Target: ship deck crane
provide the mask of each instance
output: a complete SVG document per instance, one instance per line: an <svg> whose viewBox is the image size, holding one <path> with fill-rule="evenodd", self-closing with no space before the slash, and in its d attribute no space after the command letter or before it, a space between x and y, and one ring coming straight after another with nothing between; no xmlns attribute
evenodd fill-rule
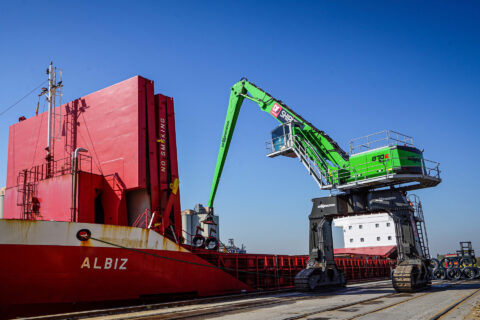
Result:
<svg viewBox="0 0 480 320"><path fill-rule="evenodd" d="M351 141L350 154L346 153L332 138L296 113L282 101L274 98L269 94L244 78L232 86L229 103L208 204L209 210L213 213L213 204L240 110L245 98L258 104L261 110L268 113L281 124L271 132L271 139L267 143L269 157L284 156L298 158L322 190L335 190L337 194L326 197L313 199L313 207L310 217L310 259L307 267L295 277L297 288L303 290L312 290L328 285L345 285L343 273L336 267L333 256L333 244L331 224L334 217L349 215L358 215L377 212L388 212L395 222L397 235L398 265L392 279L396 291L411 291L428 286L427 257L417 235L414 207L407 197L407 191L436 186L441 182L439 164L423 159L423 152L414 146L412 138L393 131L386 131Z"/></svg>

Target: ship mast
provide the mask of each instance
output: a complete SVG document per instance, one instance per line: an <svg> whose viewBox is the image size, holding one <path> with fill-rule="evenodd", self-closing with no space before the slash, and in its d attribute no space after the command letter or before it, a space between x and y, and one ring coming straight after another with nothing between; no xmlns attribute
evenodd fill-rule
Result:
<svg viewBox="0 0 480 320"><path fill-rule="evenodd" d="M54 159L53 158L53 147L52 134L52 130L53 124L52 126L53 103L52 99L53 93L52 95L53 87L53 69L52 62L51 62L48 69L47 68L48 80L48 91L47 95L48 109L48 122L47 145L46 149L47 153L46 158L47 162L49 162Z"/></svg>
<svg viewBox="0 0 480 320"><path fill-rule="evenodd" d="M46 94L46 100L48 104L48 111L47 146L45 149L47 154L45 158L47 162L47 176L49 177L53 174L52 170L53 168L52 164L54 160L54 149L55 127L55 108L56 96L59 95L61 96L62 81L61 77L61 70L59 73L59 81L57 84L57 68L53 66L52 62L51 62L46 72L48 76L48 89L43 87L41 95ZM61 122L61 112L59 116ZM57 94L57 89L59 91Z"/></svg>

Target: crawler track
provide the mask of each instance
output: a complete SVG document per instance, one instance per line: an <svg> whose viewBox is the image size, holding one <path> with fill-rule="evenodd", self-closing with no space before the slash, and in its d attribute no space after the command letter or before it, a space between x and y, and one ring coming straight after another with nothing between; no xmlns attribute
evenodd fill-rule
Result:
<svg viewBox="0 0 480 320"><path fill-rule="evenodd" d="M398 292L408 292L406 293L414 292L420 290L427 289L430 285L427 281L423 280L418 281L418 274L420 271L416 265L412 265L401 265L397 266L393 274L392 282L394 289Z"/></svg>

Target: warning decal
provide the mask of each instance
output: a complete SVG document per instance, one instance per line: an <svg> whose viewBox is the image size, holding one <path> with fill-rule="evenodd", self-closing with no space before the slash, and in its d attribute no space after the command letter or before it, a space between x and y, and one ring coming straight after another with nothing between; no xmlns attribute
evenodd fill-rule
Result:
<svg viewBox="0 0 480 320"><path fill-rule="evenodd" d="M272 114L276 119L282 110L282 107L278 104L276 102L270 111L271 115Z"/></svg>

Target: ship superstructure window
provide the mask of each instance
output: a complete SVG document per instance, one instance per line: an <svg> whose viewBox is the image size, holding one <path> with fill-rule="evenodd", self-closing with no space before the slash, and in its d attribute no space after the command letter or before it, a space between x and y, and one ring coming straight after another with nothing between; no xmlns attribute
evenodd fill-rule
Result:
<svg viewBox="0 0 480 320"><path fill-rule="evenodd" d="M379 241L381 240L381 237L378 237L376 238L378 242Z"/></svg>
<svg viewBox="0 0 480 320"><path fill-rule="evenodd" d="M343 241L345 248L359 248L367 246L379 246L394 245L396 241L396 232L394 222L388 213L376 213L376 214L360 216L353 216L338 218L334 220L335 226L342 227ZM376 240L378 236L380 239Z"/></svg>
<svg viewBox="0 0 480 320"><path fill-rule="evenodd" d="M364 238L360 238L360 242L364 242Z"/></svg>

